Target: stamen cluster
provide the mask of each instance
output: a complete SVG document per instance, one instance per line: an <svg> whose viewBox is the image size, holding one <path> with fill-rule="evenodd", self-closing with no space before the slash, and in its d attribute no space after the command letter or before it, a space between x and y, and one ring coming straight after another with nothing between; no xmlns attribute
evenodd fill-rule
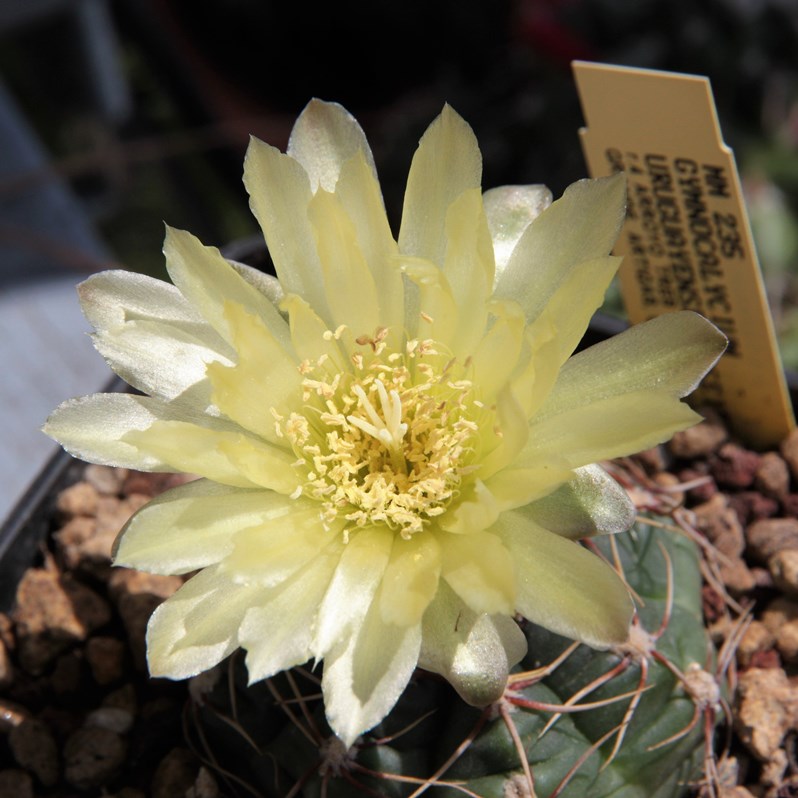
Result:
<svg viewBox="0 0 798 798"><path fill-rule="evenodd" d="M466 371L453 360L446 361L432 341L408 340L404 352L385 354L385 344L363 336L356 341L364 348L352 357L352 373L328 375L324 361L303 367L303 412L277 419L277 430L289 440L300 459L295 465L305 471L306 481L300 492L323 503L322 517L327 525L340 516L351 522L343 535L355 528L383 522L407 539L445 511L471 467L481 418L486 412L469 379L455 379L455 373Z"/></svg>

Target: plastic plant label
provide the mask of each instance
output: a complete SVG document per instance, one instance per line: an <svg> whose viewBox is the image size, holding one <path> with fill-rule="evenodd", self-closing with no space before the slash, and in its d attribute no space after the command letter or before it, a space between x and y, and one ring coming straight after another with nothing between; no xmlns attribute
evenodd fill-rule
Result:
<svg viewBox="0 0 798 798"><path fill-rule="evenodd" d="M694 396L696 406L713 405L726 414L735 431L749 444L761 449L776 445L794 427L794 420L732 150L722 140L709 81L703 77L574 61L573 68L587 126L579 131L590 174L597 178L624 169L628 177L627 220L615 251L625 257L620 272L621 292L632 324L680 309L696 310L721 328L729 340L728 350Z"/></svg>

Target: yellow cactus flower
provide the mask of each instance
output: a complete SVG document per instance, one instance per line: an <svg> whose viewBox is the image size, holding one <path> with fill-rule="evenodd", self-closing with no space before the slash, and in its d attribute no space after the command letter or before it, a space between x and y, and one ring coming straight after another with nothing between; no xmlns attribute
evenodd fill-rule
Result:
<svg viewBox="0 0 798 798"><path fill-rule="evenodd" d="M417 665L444 675L468 702L482 706L498 699L527 646L514 614L600 649L625 640L634 606L617 574L577 540L627 529L635 516L626 494L594 463L650 447L700 419L680 398L692 390L722 352L726 340L711 324L691 312L666 315L571 357L619 262L609 252L624 218L624 176L575 183L555 203L543 187L502 187L481 194L481 156L471 128L448 106L426 131L411 165L398 241L391 235L369 146L357 121L338 105L313 101L297 119L286 154L253 139L245 162L245 182L280 279L233 264L186 232L168 229L164 251L173 285L123 271L100 273L80 285L80 297L98 349L117 373L146 395L94 395L66 402L48 420L45 431L82 459L150 471L187 471L203 477L155 498L129 521L116 544L115 563L163 574L197 573L150 618L147 641L151 674L179 679L198 674L243 646L252 682L311 659L324 660L322 685L329 724L347 746L382 719L396 702Z"/></svg>

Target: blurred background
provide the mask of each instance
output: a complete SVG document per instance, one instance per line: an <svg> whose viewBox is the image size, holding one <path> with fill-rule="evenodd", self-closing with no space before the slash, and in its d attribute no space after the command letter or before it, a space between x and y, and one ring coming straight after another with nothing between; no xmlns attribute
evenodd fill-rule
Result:
<svg viewBox="0 0 798 798"><path fill-rule="evenodd" d="M339 101L360 119L373 148L391 221L396 230L407 169L419 136L447 101L472 124L483 150L485 188L506 183L546 183L557 195L571 182L587 174L576 134L583 121L569 63L575 58L710 76L725 140L736 152L785 363L798 369L798 2L794 0L417 0L328 0L319 3L278 0L0 0L0 398L0 522L55 448L38 430L49 411L65 398L101 390L111 373L91 348L73 289L78 280L98 270L119 267L164 277L161 249L164 222L193 231L209 245L236 243L233 256L246 250L259 236L241 181L241 164L250 132L283 149L294 118L312 96ZM622 314L617 296L611 296L605 310Z"/></svg>

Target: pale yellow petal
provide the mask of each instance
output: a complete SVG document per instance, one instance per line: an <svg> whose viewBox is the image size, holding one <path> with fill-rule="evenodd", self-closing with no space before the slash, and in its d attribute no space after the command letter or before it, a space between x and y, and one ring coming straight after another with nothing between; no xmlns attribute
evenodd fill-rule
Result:
<svg viewBox="0 0 798 798"><path fill-rule="evenodd" d="M329 585L338 557L324 552L308 562L302 570L276 587L259 592L253 600L253 606L248 609L241 624L239 634L240 644L247 650L246 661L249 684L267 678L278 672L305 662L312 657L311 645L314 621L321 599Z"/></svg>
<svg viewBox="0 0 798 798"><path fill-rule="evenodd" d="M394 535L386 526L377 526L354 531L345 547L335 574L320 606L313 644L314 657L321 658L335 645L361 624L371 604L389 561Z"/></svg>
<svg viewBox="0 0 798 798"><path fill-rule="evenodd" d="M341 535L342 523L333 524L325 528L321 521L319 504L313 500L295 500L293 507L287 505L282 515L269 518L240 532L235 538L233 551L225 558L220 567L220 572L226 574L233 581L245 583L256 583L266 588L272 587L290 578L327 547L330 542ZM286 504L293 500L283 498Z"/></svg>
<svg viewBox="0 0 798 798"><path fill-rule="evenodd" d="M209 447L215 445L221 455L227 458L233 469L254 484L288 495L293 494L301 483L294 468L295 460L294 454L288 450L279 448L241 434L207 439Z"/></svg>
<svg viewBox="0 0 798 798"><path fill-rule="evenodd" d="M444 676L467 704L480 707L487 706L499 700L504 694L510 669L522 659L527 650L526 638L512 618L502 615L487 615L474 613L447 584L442 583L438 593L424 616L422 647L419 656L419 666Z"/></svg>
<svg viewBox="0 0 798 798"><path fill-rule="evenodd" d="M501 511L501 506L492 493L481 480L476 479L465 487L460 493L458 499L438 520L438 526L447 532L460 535L483 531L493 524Z"/></svg>
<svg viewBox="0 0 798 798"><path fill-rule="evenodd" d="M389 226L379 185L371 165L360 150L342 165L336 188L336 194L355 228L357 241L370 270L377 289L380 323L391 331L387 343L395 348L401 344L401 327L403 323L404 295L404 283L397 258L398 248Z"/></svg>
<svg viewBox="0 0 798 798"><path fill-rule="evenodd" d="M240 489L200 479L172 489L156 497L133 515L122 530L116 541L113 554L116 564L160 574L182 574L219 562L232 551L234 536L245 528L283 516L293 508L293 503L284 496L270 491Z"/></svg>
<svg viewBox="0 0 798 798"><path fill-rule="evenodd" d="M212 386L212 400L223 414L246 429L278 445L285 445L276 429L272 409L282 417L290 413L302 395L301 380L297 362L274 337L259 316L252 315L239 305L226 301L224 308L225 316L236 353L236 364L229 366L219 363L211 363L206 370Z"/></svg>
<svg viewBox="0 0 798 798"><path fill-rule="evenodd" d="M523 449L528 439L529 427L526 414L509 387L505 387L496 399L496 431L481 430L483 446L489 432L495 446L480 457L479 475L482 480L486 480L512 463Z"/></svg>
<svg viewBox="0 0 798 798"><path fill-rule="evenodd" d="M450 534L442 533L439 539L442 551L442 576L463 601L475 612L492 614L497 613L511 614L514 610L516 594L516 567L511 556L499 538L488 532L473 532L468 534Z"/></svg>
<svg viewBox="0 0 798 798"><path fill-rule="evenodd" d="M627 638L634 607L625 586L618 576L607 564L579 544L541 528L517 512L504 513L494 529L505 544L517 566L518 586L516 609L530 620L554 632L580 641L595 648L604 648L624 642Z"/></svg>
<svg viewBox="0 0 798 798"><path fill-rule="evenodd" d="M93 275L77 287L83 313L97 331L92 337L94 345L116 373L132 386L150 395L169 401L179 397L202 412L209 408L209 387L205 381L205 364L217 360L228 362L233 353L231 348L187 301L173 285L139 274L117 270L112 270Z"/></svg>
<svg viewBox="0 0 798 798"><path fill-rule="evenodd" d="M290 135L287 153L304 167L310 181L311 190L315 193L319 187L327 191L334 191L343 164L356 153L361 152L374 177L376 173L372 154L365 135L356 119L339 104L313 99L305 107L296 122Z"/></svg>
<svg viewBox="0 0 798 798"><path fill-rule="evenodd" d="M551 295L544 312L556 330L556 339L559 346L559 362L560 366L571 355L583 336L593 315L603 302L605 293L618 269L622 259L618 257L607 256L583 262L573 266ZM540 316L535 324L531 325L530 334L533 338L538 336Z"/></svg>
<svg viewBox="0 0 798 798"><path fill-rule="evenodd" d="M165 402L178 399L198 412L215 412L211 400L211 387L206 378L206 368L209 363L231 364L231 348L218 338L218 347L210 348L205 332L214 333L208 324L165 322L141 320L127 322L123 326L95 333L92 337L95 348L106 360L114 371L133 387Z"/></svg>
<svg viewBox="0 0 798 798"><path fill-rule="evenodd" d="M492 292L494 266L492 245L479 189L475 188L463 192L447 209L445 226L446 244L443 270L458 308L459 316L458 330L452 346L453 355L464 358L472 353L486 326L488 313L487 304Z"/></svg>
<svg viewBox="0 0 798 798"><path fill-rule="evenodd" d="M284 293L279 281L275 276L261 271L247 264L243 263L227 258L226 260L235 271L247 282L269 300L274 307L279 307L280 303L284 297Z"/></svg>
<svg viewBox="0 0 798 798"><path fill-rule="evenodd" d="M327 326L302 297L290 293L281 303L281 309L288 314L292 343L298 359L312 366L322 363L328 364L325 368L329 369L331 374L348 371L351 367L335 338L330 333Z"/></svg>
<svg viewBox="0 0 798 798"><path fill-rule="evenodd" d="M553 198L549 189L542 185L512 185L493 188L484 193L483 200L486 216L493 244L497 278L507 265L518 241L530 223L551 204Z"/></svg>
<svg viewBox="0 0 798 798"><path fill-rule="evenodd" d="M82 311L91 325L97 330L115 329L128 321L143 320L170 322L193 323L203 322L203 318L174 285L142 274L117 269L104 271L93 275L78 285L77 289Z"/></svg>
<svg viewBox="0 0 798 798"><path fill-rule="evenodd" d="M146 635L148 664L151 676L184 679L209 669L233 652L239 646L238 629L244 615L257 593L258 587L234 584L219 575L215 568L207 568L192 578L173 595L158 607L150 618Z"/></svg>
<svg viewBox="0 0 798 798"><path fill-rule="evenodd" d="M397 249L388 224L371 153L362 131L352 116L335 104L312 101L305 110L295 126L289 145L289 154L306 168L313 193L320 189L333 192L354 232L354 240L378 290L372 301L362 303L375 308L381 325L395 331L401 326L403 285L399 269L394 257ZM338 276L331 278L328 290L337 290ZM324 259L326 250L321 250L321 263ZM373 332L373 327L364 331Z"/></svg>
<svg viewBox="0 0 798 798"><path fill-rule="evenodd" d="M285 294L293 293L302 296L327 323L331 324L324 297L322 273L312 228L307 213L312 194L309 177L300 163L289 156L253 137L248 148L244 166L244 182L250 197L250 206L263 231L270 254Z"/></svg>
<svg viewBox="0 0 798 798"><path fill-rule="evenodd" d="M367 334L372 335L380 325L378 297L374 280L359 245L355 228L335 195L320 189L309 203L308 212L315 236L324 280L324 289L334 328L343 325L350 327L356 336Z"/></svg>
<svg viewBox="0 0 798 798"><path fill-rule="evenodd" d="M556 414L552 413L541 420L534 419L531 425L527 444L516 461L517 466L533 465L540 460L544 461L559 455L573 468L603 460L631 454L651 447L667 440L677 431L691 427L703 419L681 401L659 392L647 390L597 400Z"/></svg>
<svg viewBox="0 0 798 798"><path fill-rule="evenodd" d="M415 314L409 311L407 321L408 335L422 340L431 338L452 350L460 345L458 338L458 331L460 324L460 313L445 275L435 264L422 258L401 258L402 270L416 288L415 296L417 307Z"/></svg>
<svg viewBox="0 0 798 798"><path fill-rule="evenodd" d="M441 554L439 545L434 534L424 531L412 535L409 540L396 538L391 553L391 557L384 573L380 595L380 610L383 620L387 623L403 626L418 624L424 612L434 596L438 588L441 564Z"/></svg>
<svg viewBox="0 0 798 798"><path fill-rule="evenodd" d="M539 413L539 417L561 412L602 399L621 394L647 390L656 390L674 397L684 396L692 391L724 351L726 340L722 333L703 317L688 310L665 315L633 327L618 335L575 355L564 365L554 389Z"/></svg>
<svg viewBox="0 0 798 798"><path fill-rule="evenodd" d="M527 418L531 418L545 401L549 394L559 375L561 366L559 341L557 339L557 331L549 314L544 311L533 324L527 327L524 333L524 339L518 361L518 369L511 377L512 391Z"/></svg>
<svg viewBox="0 0 798 798"><path fill-rule="evenodd" d="M548 304L524 333L526 350L519 359L528 358L524 367L513 374L513 389L528 418L535 414L545 402L557 380L562 366L582 338L594 313L602 303L605 292L620 262L619 258L607 257L581 263L570 270L554 292Z"/></svg>
<svg viewBox="0 0 798 798"><path fill-rule="evenodd" d="M95 394L63 402L51 415L43 428L44 432L56 440L75 457L95 463L131 468L144 471L167 471L180 470L153 452L142 449L126 439L127 434L146 430L159 420L172 421L193 418L180 407L147 397L124 394ZM245 479L241 485L253 487ZM207 423L212 424L214 419L206 419Z"/></svg>
<svg viewBox="0 0 798 798"><path fill-rule="evenodd" d="M488 404L492 404L500 392L504 389L517 366L522 349L525 325L523 316L518 306L510 301L492 305L492 311L496 316L495 321L479 343L472 357L473 381L480 389L480 399Z"/></svg>
<svg viewBox="0 0 798 798"><path fill-rule="evenodd" d="M227 262L216 248L203 246L197 238L185 231L167 227L164 248L169 274L179 290L226 341L233 344L233 336L225 312L225 303L230 302L239 305L252 315L259 316L274 337L285 347L290 347L287 325L271 301L239 274L231 264Z"/></svg>
<svg viewBox="0 0 798 798"><path fill-rule="evenodd" d="M171 470L197 474L225 484L241 487L265 487L287 495L293 493L299 483L292 466L296 458L291 451L281 449L237 431L203 426L187 421L169 420L156 420L146 430L136 430L125 433L123 442L135 448L143 461L149 458L167 465L165 469L147 469L152 470Z"/></svg>
<svg viewBox="0 0 798 798"><path fill-rule="evenodd" d="M394 706L410 680L417 663L421 642L421 624L400 627L383 622L379 607L379 597L377 597L363 620L333 646L325 659L322 687L327 718L332 729L348 748L360 735L380 722Z"/></svg>
<svg viewBox="0 0 798 798"><path fill-rule="evenodd" d="M587 260L606 256L612 248L625 217L625 177L622 173L613 177L579 181L568 187L562 197L539 215L526 229L516 244L513 254L497 281L495 292L497 297L512 299L521 304L528 320L534 321L546 306L554 292L572 267Z"/></svg>
<svg viewBox="0 0 798 798"><path fill-rule="evenodd" d="M528 465L515 463L501 470L486 480L486 486L500 511L522 506L546 496L558 487L572 478L573 473L572 468L568 466L566 459L557 452L549 457L540 459Z"/></svg>
<svg viewBox="0 0 798 798"><path fill-rule="evenodd" d="M642 450L665 440L675 432L695 424L701 418L676 398L690 392L723 351L725 339L715 327L695 313L683 312L664 316L633 328L568 360L546 401L531 422L529 438L516 463L516 467L533 467L540 457L546 460L555 455L561 456L573 467Z"/></svg>
<svg viewBox="0 0 798 798"><path fill-rule="evenodd" d="M446 213L451 203L465 190L479 188L481 179L481 157L476 139L469 125L447 104L441 114L430 126L421 139L411 165L404 201L399 239L399 250L403 254L425 258L441 265L444 260L446 243L445 228Z"/></svg>
<svg viewBox="0 0 798 798"><path fill-rule="evenodd" d="M625 489L596 464L577 468L571 480L547 496L518 509L517 514L528 518L544 528L564 537L578 539L599 534L614 534L629 530L636 518L636 510Z"/></svg>
<svg viewBox="0 0 798 798"><path fill-rule="evenodd" d="M142 275L120 270L111 270L90 277L78 286L82 310L97 331L92 337L95 347L108 362L112 369L134 387L157 398L169 401L179 398L182 404L200 412L212 412L209 387L205 379L205 364L214 361L229 362L233 350L188 302L173 285Z"/></svg>

